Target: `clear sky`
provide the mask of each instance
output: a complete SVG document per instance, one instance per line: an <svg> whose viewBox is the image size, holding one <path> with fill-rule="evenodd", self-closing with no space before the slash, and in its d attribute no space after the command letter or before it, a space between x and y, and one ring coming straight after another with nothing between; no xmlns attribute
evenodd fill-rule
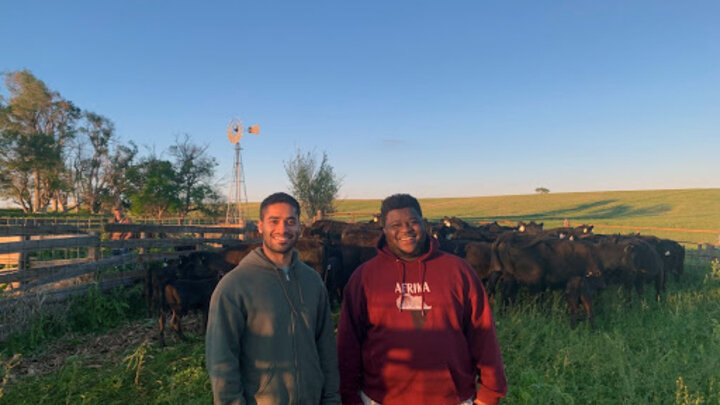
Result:
<svg viewBox="0 0 720 405"><path fill-rule="evenodd" d="M163 151L180 135L188 134L195 143L209 145L209 153L219 161L218 177L226 186L232 176L233 148L226 136L226 124L236 116L246 125L260 124L261 135L245 135L241 141L249 200L255 202L272 192L289 188L283 165L297 150L327 152L332 166L344 178L341 198L381 198L391 193L408 192L420 197L476 196L531 193L540 185L556 192L675 188L720 188L720 2L716 1L298 1L0 1L0 72L27 68L51 88L82 107L112 119L121 138Z"/></svg>

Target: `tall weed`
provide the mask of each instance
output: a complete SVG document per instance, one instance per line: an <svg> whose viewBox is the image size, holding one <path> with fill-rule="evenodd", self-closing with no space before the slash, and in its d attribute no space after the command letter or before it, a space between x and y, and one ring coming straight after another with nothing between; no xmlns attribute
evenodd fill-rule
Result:
<svg viewBox="0 0 720 405"><path fill-rule="evenodd" d="M0 355L0 399L2 399L4 392L5 387L11 375L11 370L20 364L21 354L15 354L10 358L6 360L4 356Z"/></svg>

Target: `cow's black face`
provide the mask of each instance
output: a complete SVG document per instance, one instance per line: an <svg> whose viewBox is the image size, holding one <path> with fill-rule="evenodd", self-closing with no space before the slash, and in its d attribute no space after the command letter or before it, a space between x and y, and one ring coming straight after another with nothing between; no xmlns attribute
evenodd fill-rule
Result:
<svg viewBox="0 0 720 405"><path fill-rule="evenodd" d="M413 260L420 256L425 251L427 237L423 221L419 214L412 208L403 208L389 211L386 216L385 223L383 230L389 249L400 258L404 260Z"/></svg>

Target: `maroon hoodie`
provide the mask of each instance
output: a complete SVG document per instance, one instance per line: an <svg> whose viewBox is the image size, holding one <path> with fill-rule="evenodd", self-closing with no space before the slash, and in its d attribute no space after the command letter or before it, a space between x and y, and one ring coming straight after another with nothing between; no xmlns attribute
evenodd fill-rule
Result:
<svg viewBox="0 0 720 405"><path fill-rule="evenodd" d="M345 289L338 329L338 350L342 403L346 405L363 404L358 393L362 390L369 398L384 405L403 404L458 404L466 399L475 397L486 403L495 404L508 390L492 314L481 282L470 266L460 258L439 250L437 241L431 237L429 251L411 263L401 260L389 250L383 235L378 244L378 255L362 265L354 272Z"/></svg>

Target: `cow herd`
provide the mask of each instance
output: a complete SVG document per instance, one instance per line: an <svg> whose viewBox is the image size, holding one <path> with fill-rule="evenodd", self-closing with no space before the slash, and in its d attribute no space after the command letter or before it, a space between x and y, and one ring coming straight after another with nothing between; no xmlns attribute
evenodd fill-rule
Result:
<svg viewBox="0 0 720 405"><path fill-rule="evenodd" d="M595 234L591 225L543 230L543 224L519 222L514 228L494 223L474 226L459 219L446 217L441 222L427 222L428 232L439 241L442 250L464 258L476 272L490 296L500 295L505 303L512 303L521 287L531 294L540 294L549 289L564 291L570 314L570 323L573 328L585 313L590 324L594 329L593 298L597 292L613 284L622 286L629 300L634 290L642 296L645 283L653 283L658 300L665 287L666 279L671 276L678 278L683 272L684 248L676 242L651 236ZM146 281L146 296L149 309L159 315L160 341L164 345L164 327L166 316L171 315L170 323L178 335L183 338L180 318L190 310L201 310L205 326L210 296L220 277L235 267L243 257L261 243L250 241L245 244L216 251L196 251L167 262L161 267L148 270ZM375 248L383 230L376 220L366 223L348 223L331 220L320 220L303 229L296 247L300 259L318 271L326 285L332 305L338 306L342 299L342 291L352 272L361 264L376 254Z"/></svg>

